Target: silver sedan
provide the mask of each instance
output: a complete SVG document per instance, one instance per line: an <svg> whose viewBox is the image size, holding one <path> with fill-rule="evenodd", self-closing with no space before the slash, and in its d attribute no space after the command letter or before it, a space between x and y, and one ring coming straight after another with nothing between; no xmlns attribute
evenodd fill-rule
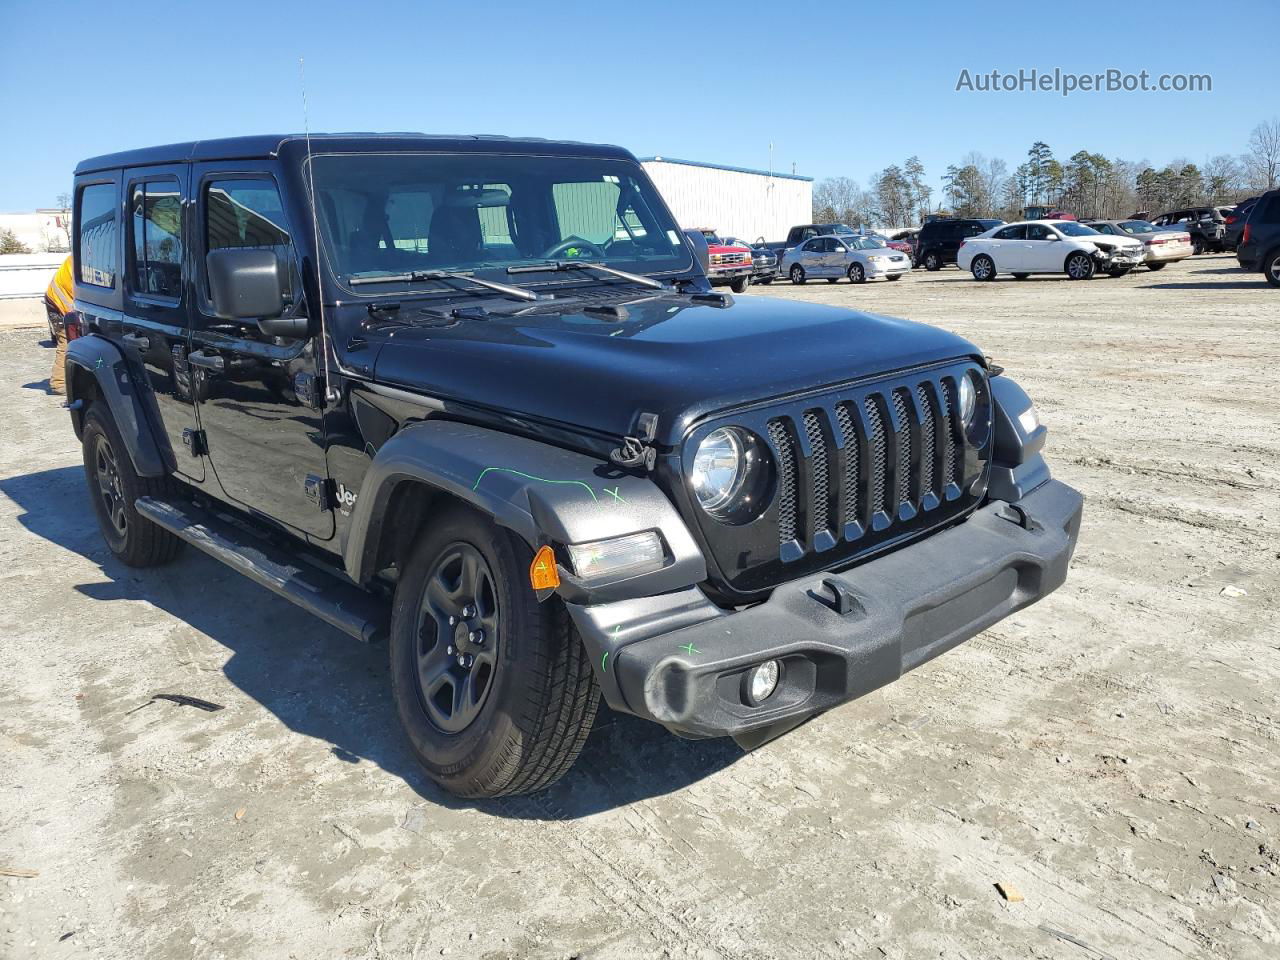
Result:
<svg viewBox="0 0 1280 960"><path fill-rule="evenodd" d="M821 236L812 238L785 253L778 272L790 278L793 283L802 284L810 278L825 278L832 284L845 277L855 284L882 277L894 281L911 269L911 263L907 255L887 247L875 240L861 236Z"/></svg>

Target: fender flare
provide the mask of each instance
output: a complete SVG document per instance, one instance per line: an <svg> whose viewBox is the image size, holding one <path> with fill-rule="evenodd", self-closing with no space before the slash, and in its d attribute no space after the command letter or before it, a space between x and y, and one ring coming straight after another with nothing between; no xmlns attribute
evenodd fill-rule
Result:
<svg viewBox="0 0 1280 960"><path fill-rule="evenodd" d="M104 337L89 335L72 340L67 346L66 357L67 370L66 383L67 404L72 410L73 423L77 437L81 435L86 382L94 382L98 394L105 402L125 445L135 470L141 476L155 477L168 475L176 469L176 460L166 438L163 444L157 441L157 431L151 427L160 423L160 415L153 395L148 391L139 390L129 370L128 362L120 349Z"/></svg>
<svg viewBox="0 0 1280 960"><path fill-rule="evenodd" d="M375 575L384 526L395 521L388 514L395 492L403 483L420 483L467 503L518 535L534 550L545 544L583 543L656 529L664 541L668 561L662 569L607 582L584 584L561 565L561 596L576 602L609 602L677 590L707 579L705 559L672 503L654 482L601 460L542 442L482 427L438 419L418 422L399 431L379 449L361 484L343 548L347 574L358 583L366 583Z"/></svg>
<svg viewBox="0 0 1280 960"><path fill-rule="evenodd" d="M1024 390L1011 378L1001 375L989 380L992 397L993 455L987 494L989 498L1016 502L1052 477L1042 454L1047 436L1047 428L1040 423L1031 400Z"/></svg>

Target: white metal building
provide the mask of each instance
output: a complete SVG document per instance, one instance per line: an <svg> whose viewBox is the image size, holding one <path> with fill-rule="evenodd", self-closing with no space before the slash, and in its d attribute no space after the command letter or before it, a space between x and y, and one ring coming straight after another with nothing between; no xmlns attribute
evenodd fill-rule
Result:
<svg viewBox="0 0 1280 960"><path fill-rule="evenodd" d="M750 243L761 237L767 241L784 240L791 226L812 221L812 178L658 156L640 159L642 164L654 182L682 228L710 228L725 236L732 236Z"/></svg>

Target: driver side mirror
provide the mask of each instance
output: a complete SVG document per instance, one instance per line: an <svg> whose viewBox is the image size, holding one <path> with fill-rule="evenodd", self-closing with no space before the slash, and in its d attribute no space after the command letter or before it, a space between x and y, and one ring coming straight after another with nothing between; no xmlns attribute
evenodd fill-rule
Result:
<svg viewBox="0 0 1280 960"><path fill-rule="evenodd" d="M708 244L705 236L699 230L687 229L683 232L691 247L704 275L709 272L710 258Z"/></svg>
<svg viewBox="0 0 1280 960"><path fill-rule="evenodd" d="M226 248L210 251L206 258L211 297L215 314L221 319L254 321L265 336L299 338L308 335L309 325L307 317L282 317L288 302L286 281L280 259L273 250L241 248Z"/></svg>

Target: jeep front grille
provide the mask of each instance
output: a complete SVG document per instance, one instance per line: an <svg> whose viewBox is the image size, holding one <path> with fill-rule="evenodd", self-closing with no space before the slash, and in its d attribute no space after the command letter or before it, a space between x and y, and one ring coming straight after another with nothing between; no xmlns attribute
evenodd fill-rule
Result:
<svg viewBox="0 0 1280 960"><path fill-rule="evenodd" d="M882 531L957 499L962 481L956 449L965 443L951 414L956 381L947 376L867 392L860 400L844 399L807 408L798 417L786 415L769 419L768 434L778 460L778 539L784 559L795 559L811 551L828 549L842 540L856 540L869 531Z"/></svg>
<svg viewBox="0 0 1280 960"><path fill-rule="evenodd" d="M747 596L813 571L850 566L861 558L958 520L981 502L990 447L989 427L975 445L960 428L955 409L959 379L972 372L983 378L981 367L964 359L877 380L866 380L819 394L777 400L708 420L688 437L686 456L691 457L699 439L718 426L733 425L752 432L769 446L775 469L772 498L757 518L745 523L723 523L694 507L694 515L718 569L717 575L730 590ZM979 391L979 413L989 417L986 387Z"/></svg>

